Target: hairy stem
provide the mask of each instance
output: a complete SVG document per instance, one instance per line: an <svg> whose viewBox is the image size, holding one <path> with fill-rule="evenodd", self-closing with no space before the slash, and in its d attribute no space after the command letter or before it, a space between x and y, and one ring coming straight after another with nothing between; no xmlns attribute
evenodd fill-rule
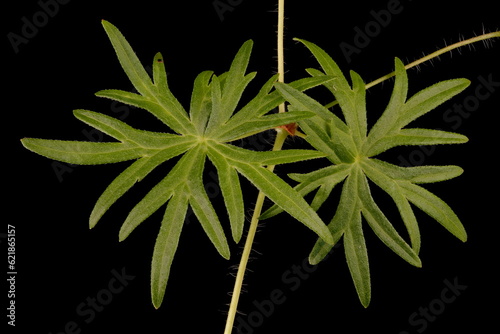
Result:
<svg viewBox="0 0 500 334"><path fill-rule="evenodd" d="M238 269L227 318L224 334L231 334L232 332L237 311L238 304L245 274L249 258L252 248L265 198L265 195L261 192L259 192L253 213L248 233ZM279 82L284 82L284 49L283 45L284 31L284 0L278 0L278 64ZM276 128L277 133L272 151L277 151L281 150L285 140L288 135L284 129ZM286 112L284 103L279 106L279 112ZM273 171L275 166L270 164L266 169Z"/></svg>
<svg viewBox="0 0 500 334"><path fill-rule="evenodd" d="M277 41L278 71L279 76L277 81L284 83L284 0L278 0L278 26ZM285 112L285 105L284 103L279 106L279 112Z"/></svg>
<svg viewBox="0 0 500 334"><path fill-rule="evenodd" d="M443 54L467 45L469 45L479 41L482 41L494 38L500 38L500 31L489 33L455 43L439 50L421 58L411 63L405 65L405 69L409 69L417 66L421 64L434 58L438 57ZM395 72L392 72L375 80L365 85L366 89L368 89L394 76L395 76ZM329 108L339 103L336 100L324 106L327 108Z"/></svg>
<svg viewBox="0 0 500 334"><path fill-rule="evenodd" d="M257 229L261 213L265 198L265 195L261 192L259 192L250 224L248 233L242 255L239 265L234 287L233 289L230 306L226 323L224 334L231 334L233 327L242 286L250 254L253 247L253 243ZM277 129L277 134L273 148L273 151L279 150L280 151L287 136L287 132L281 129ZM271 171L273 171L275 166L274 165L266 167Z"/></svg>

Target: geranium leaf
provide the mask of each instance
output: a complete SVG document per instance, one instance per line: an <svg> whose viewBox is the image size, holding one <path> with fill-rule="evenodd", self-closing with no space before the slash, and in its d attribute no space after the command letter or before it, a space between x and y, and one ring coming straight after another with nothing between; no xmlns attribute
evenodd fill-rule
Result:
<svg viewBox="0 0 500 334"><path fill-rule="evenodd" d="M360 75L350 72L351 85L338 66L328 54L313 43L300 40L317 59L322 71L313 69L307 70L313 77L334 76L333 80L324 83L337 100L345 122L307 95L291 86L280 83L276 84L277 91L292 105L288 109L314 112L316 116L302 120L298 122L309 143L318 150L324 153L332 165L306 174L290 174L291 178L298 182L294 189L303 196L317 190L310 206L316 211L325 204L334 187L343 182L340 201L328 226L335 244L343 238L348 265L362 305L367 306L370 300L370 282L367 253L361 226L362 216L380 240L395 253L410 264L420 267L421 261L418 255L421 247L421 236L412 204L431 216L460 240L466 241L465 229L451 208L443 201L417 184L443 181L461 175L462 169L455 166L400 167L378 160L374 156L394 147L404 145L426 145L463 143L468 140L465 136L440 130L409 128L404 127L465 89L470 82L465 79L457 79L440 82L424 89L407 100L408 78L404 65L399 59L395 60L395 80L394 87L388 106L372 128L368 132L365 87ZM407 230L411 245L397 231L373 199L369 179L393 199ZM313 265L320 262L333 247L319 238L308 258ZM281 212L276 205L262 215L266 218Z"/></svg>
<svg viewBox="0 0 500 334"><path fill-rule="evenodd" d="M162 207L167 206L153 254L151 285L152 300L155 308L161 304L186 212L191 207L205 233L220 255L226 259L230 257L229 246L221 223L204 186L203 173L207 158L211 160L217 171L233 239L238 242L243 234L245 209L239 176L245 177L279 206L312 230L324 241L332 244L332 238L327 227L298 192L265 167L271 165L288 163L324 157L324 153L312 150L254 151L237 147L229 143L258 132L313 117L313 112L300 110L284 113L271 113L285 99L273 88L277 75L268 79L256 95L245 104L241 104L240 99L255 73L246 74L253 42L246 41L237 53L228 71L219 75L207 70L199 74L194 82L188 113L171 92L168 86L163 56L159 53L154 56L151 78L120 31L107 21L103 21L104 28L110 39L120 63L136 91L131 92L115 89L102 90L95 95L138 107L152 114L168 127L161 133L135 129L119 120L105 115L83 110L74 111L76 118L114 138L119 142L92 142L60 141L28 138L21 140L25 147L44 156L76 164L99 164L130 160L136 160L110 183L98 200L90 216L89 227L94 227L108 209L130 189L161 164L175 157L179 157L174 166L130 211L119 232L119 241L124 240L143 222ZM323 76L298 80L289 84L296 90L301 91L323 84L333 78Z"/></svg>

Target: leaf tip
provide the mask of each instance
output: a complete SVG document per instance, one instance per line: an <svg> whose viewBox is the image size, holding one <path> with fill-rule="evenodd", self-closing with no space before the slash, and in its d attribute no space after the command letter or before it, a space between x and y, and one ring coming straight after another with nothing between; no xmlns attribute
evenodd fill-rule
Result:
<svg viewBox="0 0 500 334"><path fill-rule="evenodd" d="M104 19L101 19L101 23L104 28L106 29L111 26L113 25L108 21Z"/></svg>
<svg viewBox="0 0 500 334"><path fill-rule="evenodd" d="M321 262L318 258L318 257L311 255L309 255L308 260L310 265L314 266L319 264Z"/></svg>
<svg viewBox="0 0 500 334"><path fill-rule="evenodd" d="M128 236L131 233L127 231L126 232L123 228L121 229L120 229L118 238L119 242L123 242Z"/></svg>
<svg viewBox="0 0 500 334"><path fill-rule="evenodd" d="M93 229L97 224L99 220L99 217L97 217L93 214L92 213L89 219L89 229Z"/></svg>
<svg viewBox="0 0 500 334"><path fill-rule="evenodd" d="M241 241L242 236L243 232L243 229L234 229L232 232L233 241L237 244ZM243 225L242 223L241 225Z"/></svg>
<svg viewBox="0 0 500 334"><path fill-rule="evenodd" d="M465 243L466 241L467 243L468 237L468 236L465 230L462 230L464 231L460 231L462 232L456 235L456 237L461 241Z"/></svg>
<svg viewBox="0 0 500 334"><path fill-rule="evenodd" d="M152 302L153 306L156 309L154 310L158 310L159 309L161 305L163 300L163 296L159 297L157 296L153 296Z"/></svg>
<svg viewBox="0 0 500 334"><path fill-rule="evenodd" d="M25 137L23 138L21 138L20 141L24 148L25 147L26 149L26 142L27 142L29 138Z"/></svg>
<svg viewBox="0 0 500 334"><path fill-rule="evenodd" d="M360 300L362 305L365 309L369 307L370 302L370 298L366 299L368 300Z"/></svg>
<svg viewBox="0 0 500 334"><path fill-rule="evenodd" d="M156 63L163 63L164 61L163 62L163 57L161 53L162 52L158 52L155 54L154 61Z"/></svg>
<svg viewBox="0 0 500 334"><path fill-rule="evenodd" d="M73 115L78 119L82 118L81 117L89 114L89 112L85 110L79 109L75 109L77 110L73 110Z"/></svg>
<svg viewBox="0 0 500 334"><path fill-rule="evenodd" d="M230 258L230 252L228 248L227 250L223 250L225 251L220 253L222 257L226 260L229 260Z"/></svg>
<svg viewBox="0 0 500 334"><path fill-rule="evenodd" d="M251 47L252 47L254 43L252 39L248 39L243 45L247 45Z"/></svg>

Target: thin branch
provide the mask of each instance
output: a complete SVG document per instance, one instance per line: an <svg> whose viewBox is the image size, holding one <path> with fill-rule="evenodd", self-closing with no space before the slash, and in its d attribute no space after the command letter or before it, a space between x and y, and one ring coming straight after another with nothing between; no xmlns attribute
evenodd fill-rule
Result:
<svg viewBox="0 0 500 334"><path fill-rule="evenodd" d="M478 36L452 44L419 59L404 66L406 70L415 67L417 67L424 62L429 61L440 56L441 55L464 46L469 45L470 48L473 44L479 41L484 41L486 42L493 38L500 38L500 31L489 33ZM364 86L368 89L378 84L379 84L392 77L395 76L395 72L392 72L375 80L369 83ZM327 108L329 108L339 103L336 100L324 106Z"/></svg>

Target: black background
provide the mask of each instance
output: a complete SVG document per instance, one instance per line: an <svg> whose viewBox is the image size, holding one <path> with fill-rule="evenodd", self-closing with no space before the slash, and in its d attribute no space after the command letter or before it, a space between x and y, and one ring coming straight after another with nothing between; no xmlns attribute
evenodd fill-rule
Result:
<svg viewBox="0 0 500 334"><path fill-rule="evenodd" d="M87 218L100 193L128 163L100 166L75 166L59 180L50 161L23 149L19 141L22 137L86 140L87 126L74 118L71 110L83 108L122 118L133 127L164 131L160 124L144 112L94 97L96 91L109 88L132 89L101 26L101 19L109 20L121 30L145 65L150 63L157 50L163 52L172 90L183 104L188 103L194 77L202 70L226 71L241 43L252 38L255 43L249 70L259 72L252 89L256 89L275 71L276 5L274 1L233 1L232 11L223 12L222 21L211 1L71 1L61 5L16 52L8 38L8 33L22 34L23 16L29 21L42 9L37 0L4 3L3 114L4 168L3 221L16 227L17 276L16 289L16 332L59 333L73 320L81 333L222 333L236 269L242 247L231 242L232 258L228 261L220 258L194 218L184 228L162 307L157 311L151 306L149 290L150 260L162 213L150 217L126 241L118 243L118 231L128 211L169 168L162 168L127 194L103 218L94 230L88 230ZM421 119L417 125L459 132L471 138L468 144L419 150L411 147L384 156L395 164L401 155L419 164L457 164L466 172L456 179L427 187L450 204L464 223L470 238L464 245L426 215L417 213L422 232L421 269L413 268L391 252L365 228L372 278L372 302L367 310L360 306L340 247L326 260L305 277L289 271L301 266L316 239L313 233L284 214L261 224L239 308L252 328L243 333L289 333L305 327L309 332L334 333L447 333L470 326L478 333L496 328L498 250L495 246L498 218L494 215L498 197L492 188L496 187L498 114L500 110L499 88L470 113L457 116L452 121L442 118L446 110L474 95L481 78L500 82L499 42L486 49L482 43L444 57L410 72L410 94L440 80L466 76L473 82L465 92ZM287 2L286 54L287 80L301 78L306 67L318 67L304 47L290 40L296 36L316 43L333 56L344 70L354 69L368 82L392 70L394 56L409 62L461 38L499 29L498 7L492 1L401 1L402 10L347 62L339 46L342 42L355 45L355 27L362 29L375 18L370 12L384 10L391 1L335 2L313 0ZM135 277L91 320L77 311L78 306L107 288L115 270ZM439 306L446 279L467 287L431 321L411 323L408 318L422 307ZM368 91L369 119L373 121L386 104L393 84L387 82ZM281 303L259 316L255 305L264 303L275 289L282 291ZM271 132L242 144L254 149L269 148ZM284 176L287 172L312 170L317 162L304 165L278 167L277 172ZM249 215L257 193L250 187L245 190ZM337 200L333 197L322 214L329 221ZM211 188L215 205L223 201L216 187ZM303 141L293 138L285 147L303 147ZM392 209L383 196L378 200L385 209ZM396 213L387 213L400 228ZM6 253L6 239L1 238L2 252ZM209 170L206 184L213 185ZM1 294L6 302L7 287Z"/></svg>

